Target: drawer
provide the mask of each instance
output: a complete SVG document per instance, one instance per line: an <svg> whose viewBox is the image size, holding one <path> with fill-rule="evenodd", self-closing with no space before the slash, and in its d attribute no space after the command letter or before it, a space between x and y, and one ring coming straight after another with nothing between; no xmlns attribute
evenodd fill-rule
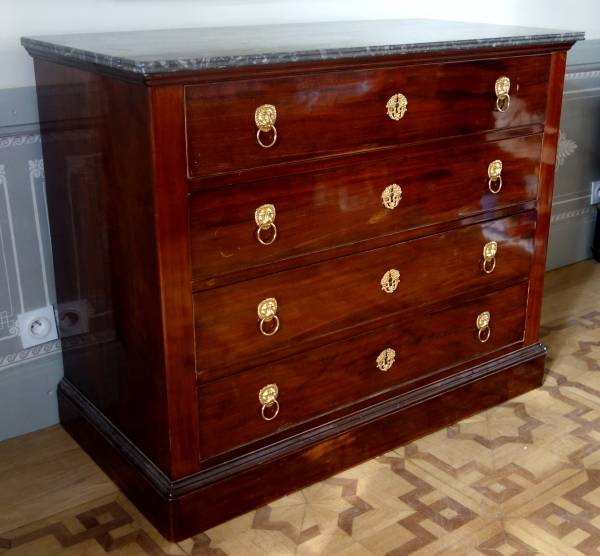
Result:
<svg viewBox="0 0 600 556"><path fill-rule="evenodd" d="M356 334L356 326L367 324L374 329L382 318L389 318L410 308L425 306L430 303L470 292L476 288L494 288L494 284L509 280L528 279L532 262L536 212L529 212L377 249L194 294L194 311L197 361L196 368L206 381L237 369L265 363L292 353L277 353L285 349L301 350L301 345L309 341L327 342L327 337L337 332L348 337ZM484 246L490 242L497 242L496 267L487 275L480 269ZM266 299L275 299L277 304L276 318L261 324L265 334L261 333L257 308ZM383 290L382 281L387 274L399 271L399 283L391 294ZM230 367L225 371L210 371L219 367ZM273 333L277 322L280 328Z"/></svg>
<svg viewBox="0 0 600 556"><path fill-rule="evenodd" d="M454 307L425 315L366 334L329 345L230 377L205 384L198 388L200 431L200 453L206 458L283 430L302 422L386 390L406 383L459 363L523 340L528 283L493 293ZM278 389L279 414L268 422L261 416L260 389L274 383ZM484 344L477 338L476 319L483 312L489 312L489 338ZM395 351L394 363L385 371L379 369L377 359L387 348ZM276 405L264 409L266 417L272 418Z"/></svg>
<svg viewBox="0 0 600 556"><path fill-rule="evenodd" d="M550 60L549 54L481 61L395 67L371 70L347 71L191 85L185 86L185 105L188 169L189 178L200 177L329 156L368 151L400 145L504 128L544 123ZM275 106L277 139L271 148L262 148L257 141L256 110L263 105ZM497 111L495 83L503 75L510 79L510 104L506 112ZM388 115L387 101L401 93L407 100L406 111L401 119L395 120ZM259 135L265 145L274 139L272 131Z"/></svg>
<svg viewBox="0 0 600 556"><path fill-rule="evenodd" d="M193 279L198 280L279 260L459 218L536 199L541 149L541 136L535 135L485 144L480 146L361 164L328 171L300 175L194 193L190 195L191 246ZM261 240L270 244L262 245L257 237L256 210L265 205L273 205L275 212L274 227L261 231ZM492 194L489 189L488 167L493 160L501 160L503 185L498 194ZM384 206L382 194L393 183L401 188L401 199L397 205Z"/></svg>

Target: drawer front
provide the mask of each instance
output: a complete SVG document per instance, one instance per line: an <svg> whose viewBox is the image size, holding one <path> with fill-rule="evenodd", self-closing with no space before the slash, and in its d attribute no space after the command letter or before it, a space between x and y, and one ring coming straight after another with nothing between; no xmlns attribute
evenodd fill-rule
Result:
<svg viewBox="0 0 600 556"><path fill-rule="evenodd" d="M202 279L279 260L386 235L524 202L536 198L541 148L541 136L535 135L485 144L480 146L356 165L335 170L289 177L195 193L190 196L190 212L193 279ZM256 210L266 205L274 205L275 215L272 225L260 231L260 240L269 245L261 244L257 235ZM495 159L502 162L502 187L497 195L490 192L488 167ZM387 199L388 209L383 201L384 191L393 184L399 185L401 198L395 207L394 199ZM497 190L498 180L491 188Z"/></svg>
<svg viewBox="0 0 600 556"><path fill-rule="evenodd" d="M197 372L203 373L205 381L225 373L206 372L221 366L234 366L238 369L259 364L250 360L259 356L262 363L278 359L278 351L291 348L300 350L301 343L316 340L326 343L325 337L337 332L350 336L357 333L351 329L366 323L375 328L376 322L411 308L425 306L429 303L469 292L475 288L492 288L496 282L529 277L532 261L536 212L525 213L414 240L198 293L194 295ZM276 317L262 323L263 332L270 335L279 324L278 330L270 336L261 333L257 308L266 299L275 299L277 304ZM480 269L484 246L490 242L497 242L496 263L492 273L486 274ZM392 290L393 271L400 271L399 282L391 294L383 290L382 279L388 274L387 288Z"/></svg>
<svg viewBox="0 0 600 556"><path fill-rule="evenodd" d="M327 156L368 151L405 144L504 128L544 123L550 55L541 55L493 60L341 72L191 85L185 87L185 102L188 166L188 175L193 178ZM273 105L276 111L275 128L278 137L271 148L262 148L257 140L256 110L263 105ZM510 104L506 112L497 111L495 83L503 75L510 79ZM407 100L406 111L401 119L395 120L388 115L387 101L401 93ZM273 129L259 135L265 145L274 139Z"/></svg>
<svg viewBox="0 0 600 556"><path fill-rule="evenodd" d="M523 340L528 282L444 310L425 315L366 334L329 345L230 377L199 386L200 452L206 458L280 431L307 420L396 386L401 385L439 370L441 365L445 368ZM274 383L278 389L279 414L268 422L261 416L260 389ZM489 312L489 337L484 344L478 338L476 324L479 314ZM380 370L377 359L386 348L395 350L394 363L385 371ZM264 409L266 418L272 417L276 408L275 404Z"/></svg>

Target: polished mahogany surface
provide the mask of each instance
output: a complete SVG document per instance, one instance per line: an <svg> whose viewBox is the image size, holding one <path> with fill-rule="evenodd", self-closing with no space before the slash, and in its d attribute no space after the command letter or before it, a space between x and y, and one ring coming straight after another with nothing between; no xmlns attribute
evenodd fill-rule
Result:
<svg viewBox="0 0 600 556"><path fill-rule="evenodd" d="M402 311L466 293L477 288L495 289L508 280L527 280L531 269L536 213L531 211L522 214L423 238L375 250L200 293L194 294L194 311L196 331L196 351L203 356L197 358L196 366L203 380L209 380L233 369L246 367L259 356L265 362L302 349L302 344L317 339L324 344L327 337L341 330L346 338L351 336L359 325L369 323L371 328L385 324L385 319L397 318ZM276 298L278 306L279 330L271 336L261 335L257 310L259 303L268 298ZM484 245L492 240L498 243L497 265L493 273L487 274L481 271ZM388 293L382 289L381 280L391 268L400 271L400 281L395 291ZM273 329L272 322L263 326L267 333Z"/></svg>
<svg viewBox="0 0 600 556"><path fill-rule="evenodd" d="M525 322L525 310L528 287L525 283L451 308L400 322L391 326L245 372L200 386L198 391L201 446L205 458L264 436L284 430L292 425L396 386L445 368L505 346L522 342ZM258 392L269 383L277 383L280 408L277 417L270 422L262 418ZM490 337L484 344L477 338L476 319L484 311L490 312ZM387 371L378 369L377 358L388 347L395 351L396 360ZM274 405L265 410L267 417L273 416L275 409Z"/></svg>
<svg viewBox="0 0 600 556"><path fill-rule="evenodd" d="M330 171L309 173L190 194L190 233L193 280L199 280L266 263L425 226L522 203L536 198L540 163L541 135L535 135L482 144L472 147L354 165ZM275 223L278 235L270 245L262 245L256 237L255 210L266 204L272 204L276 210ZM491 193L489 188L488 165L496 159L501 160L503 185L498 195ZM392 183L401 187L401 199L395 208L389 209L383 204L382 193ZM271 241L272 230L261 232L264 241Z"/></svg>
<svg viewBox="0 0 600 556"><path fill-rule="evenodd" d="M260 453L228 462L183 480L170 482L152 482L152 465L137 465L135 448L100 416L94 416L65 383L60 384L58 395L63 426L144 512L145 516L172 542L180 541L290 493L331 476L390 449L390 436L402 445L533 389L541 386L545 360L545 349L538 343L503 358L471 367L468 373L456 374L451 379L438 384L435 391L421 389L373 406L370 411L332 422L299 439L291 446L276 445L271 453Z"/></svg>
<svg viewBox="0 0 600 556"><path fill-rule="evenodd" d="M171 470L166 383L163 368L164 355L161 329L160 286L158 278L148 123L148 90L143 87L41 60L35 60L36 79L46 177L46 185L58 305L86 307L87 327L61 337L65 377L75 385L143 450L165 473ZM126 141L114 141L107 138L126 136Z"/></svg>
<svg viewBox="0 0 600 556"><path fill-rule="evenodd" d="M539 43L360 58L156 73L147 76L50 51L36 51L39 101L59 303L77 301L92 308L88 331L64 338L65 377L60 386L62 421L169 539L180 540L371 457L540 385L545 351L537 340L565 57L570 41ZM267 103L277 106L277 143L268 150L256 144L255 108ZM257 243L255 210L272 203L278 235L270 246ZM271 337L260 334L259 302L276 298L279 328ZM259 390L277 383L280 411L271 422L262 418ZM398 92L408 97L407 111L398 122L387 116L386 101ZM501 159L503 186L496 196L488 190L488 164ZM501 75L511 78L510 105L496 106L495 82ZM498 242L493 273L480 270L485 244ZM394 183L403 190L396 208L383 206L382 191ZM489 311L491 336L485 343L477 339L477 317ZM395 350L394 365L382 372L376 360L385 348ZM392 269L400 273L395 291L383 292L381 280ZM272 229L260 232L268 243ZM272 332L273 321L261 325Z"/></svg>
<svg viewBox="0 0 600 556"><path fill-rule="evenodd" d="M346 72L337 72L281 78L222 82L187 86L185 92L188 168L190 178L340 154L364 151L503 128L544 123L550 56L533 56L485 61L441 64ZM260 148L256 139L255 110L265 104L274 105L277 111L275 127L278 133L275 145L270 149ZM505 75L510 77L512 110L502 113L495 110L496 98L494 86L497 79ZM386 102L399 92L408 100L406 115L397 122L388 116ZM272 141L272 132L262 134L264 143Z"/></svg>
<svg viewBox="0 0 600 556"><path fill-rule="evenodd" d="M153 197L155 214L154 219L157 239L158 279L161 287L158 297L161 308L162 337L153 338L164 346L164 370L168 411L168 426L170 434L171 474L177 479L199 470L199 452L197 422L197 410L194 392L195 374L194 332L189 322L193 321L190 279L189 228L185 166L184 118L181 108L183 101L183 90L179 85L155 88L149 90L152 146ZM138 236L132 245L137 241L149 244L147 238Z"/></svg>
<svg viewBox="0 0 600 556"><path fill-rule="evenodd" d="M551 213L555 171L555 163L560 131L559 127L562 104L562 96L567 54L563 52L556 52L552 58L549 85L549 99L540 168L540 178L545 187L539 189L537 198L538 220L535 241L534 261L531 278L530 296L528 300L525 345L529 345L538 341L541 315L544 278L546 267L546 256Z"/></svg>

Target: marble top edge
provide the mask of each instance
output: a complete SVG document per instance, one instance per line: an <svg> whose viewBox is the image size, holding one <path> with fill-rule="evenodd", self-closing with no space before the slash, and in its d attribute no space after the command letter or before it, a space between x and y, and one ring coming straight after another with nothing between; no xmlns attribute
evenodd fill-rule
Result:
<svg viewBox="0 0 600 556"><path fill-rule="evenodd" d="M32 54L37 53L84 61L141 75L325 60L336 60L390 55L463 50L570 42L584 39L585 34L581 32L419 19L391 20L210 28L122 32L36 37L23 37L20 42Z"/></svg>

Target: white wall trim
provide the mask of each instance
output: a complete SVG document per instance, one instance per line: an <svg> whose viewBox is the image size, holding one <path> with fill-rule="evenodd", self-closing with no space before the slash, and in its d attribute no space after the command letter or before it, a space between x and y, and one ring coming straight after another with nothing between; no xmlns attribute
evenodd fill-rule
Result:
<svg viewBox="0 0 600 556"><path fill-rule="evenodd" d="M9 227L10 232L17 279L17 284L18 288L21 313L24 313L24 301L21 282L20 279L20 272L17 252L15 234L13 225L11 208L8 190L8 183L6 179L6 175L4 165L0 165L0 186L4 187L5 200ZM5 245L3 241L1 245Z"/></svg>
<svg viewBox="0 0 600 556"><path fill-rule="evenodd" d="M600 70L594 70L592 71L588 71L572 73L566 73L565 78L566 81L578 80L585 79L596 78L600 77Z"/></svg>
<svg viewBox="0 0 600 556"><path fill-rule="evenodd" d="M12 135L8 136L0 137L0 148L5 148L15 146L20 146L26 144L30 144L40 142L41 138L40 133L33 133L29 134Z"/></svg>
<svg viewBox="0 0 600 556"><path fill-rule="evenodd" d="M565 212L554 215L551 216L551 223L560 221L572 218L583 216L597 210L596 204L591 206L585 207L578 209Z"/></svg>
<svg viewBox="0 0 600 556"><path fill-rule="evenodd" d="M29 160L30 183L34 213L40 258L40 264L42 275L42 279L46 303L46 306L50 305L50 301L46 271L46 265L45 256L42 238L41 229L38 206L35 184L35 180L39 178L45 179L44 163L43 159L39 159L35 160Z"/></svg>
<svg viewBox="0 0 600 556"><path fill-rule="evenodd" d="M0 356L0 374L8 368L18 365L24 362L45 357L60 351L62 345L60 341L56 340L55 341L49 342L8 355L4 357Z"/></svg>

